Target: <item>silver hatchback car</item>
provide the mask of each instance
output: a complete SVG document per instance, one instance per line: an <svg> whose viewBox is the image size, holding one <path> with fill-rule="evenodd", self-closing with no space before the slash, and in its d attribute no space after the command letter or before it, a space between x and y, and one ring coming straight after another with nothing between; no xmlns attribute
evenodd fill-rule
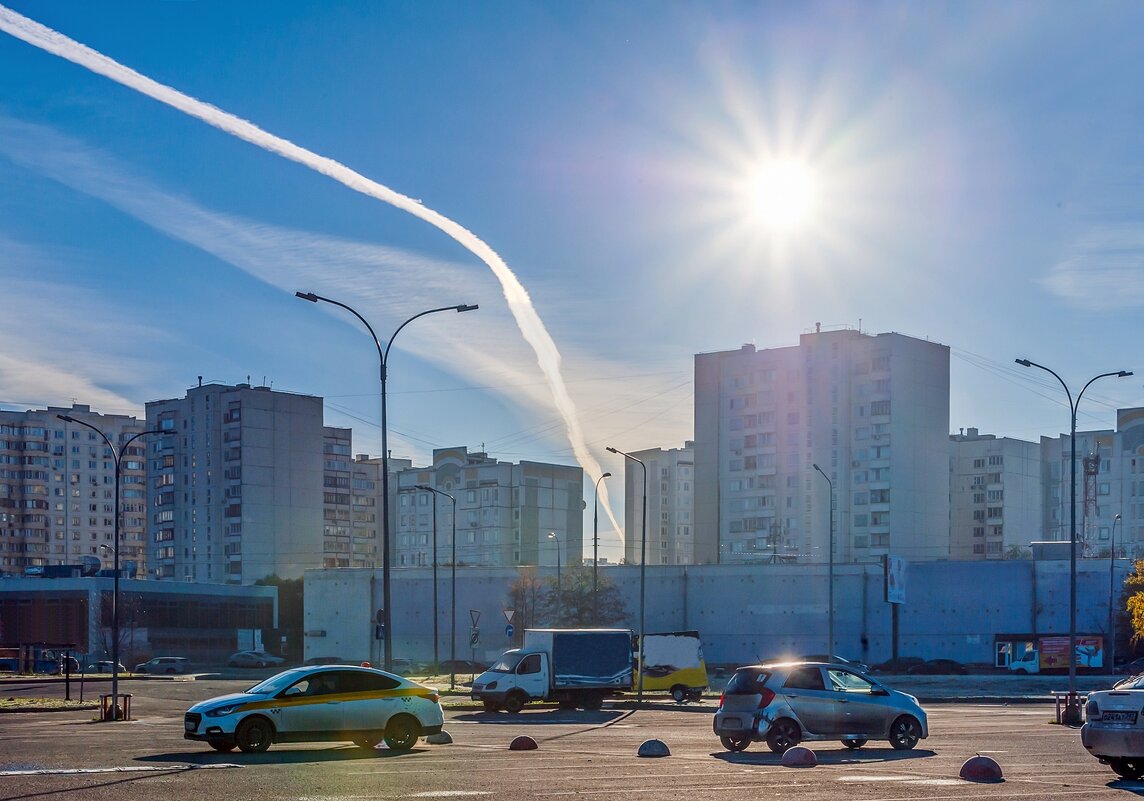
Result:
<svg viewBox="0 0 1144 801"><path fill-rule="evenodd" d="M915 697L888 688L860 672L839 664L811 662L790 662L740 667L726 685L713 721L713 729L724 747L731 751L743 751L753 742L765 742L772 751L780 754L802 741L839 740L849 748L859 748L871 740L887 740L895 750L914 749L919 739L928 737L927 716Z"/></svg>

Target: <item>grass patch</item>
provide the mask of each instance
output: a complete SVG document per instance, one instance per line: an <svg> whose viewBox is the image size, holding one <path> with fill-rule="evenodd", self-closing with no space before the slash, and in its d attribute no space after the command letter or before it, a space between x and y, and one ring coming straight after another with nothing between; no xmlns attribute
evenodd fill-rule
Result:
<svg viewBox="0 0 1144 801"><path fill-rule="evenodd" d="M0 698L0 713L9 712L36 712L99 709L98 699L81 701L75 700L68 701L58 698L16 697Z"/></svg>

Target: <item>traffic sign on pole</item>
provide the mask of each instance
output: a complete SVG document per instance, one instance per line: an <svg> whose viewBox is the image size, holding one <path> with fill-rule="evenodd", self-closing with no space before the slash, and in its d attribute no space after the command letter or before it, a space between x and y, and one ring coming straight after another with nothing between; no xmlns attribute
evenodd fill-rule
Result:
<svg viewBox="0 0 1144 801"><path fill-rule="evenodd" d="M480 629L477 626L473 626L471 630L470 641L471 646L476 646L479 642Z"/></svg>
<svg viewBox="0 0 1144 801"><path fill-rule="evenodd" d="M505 634L507 638L511 640L514 634L514 627L511 623L505 626Z"/></svg>

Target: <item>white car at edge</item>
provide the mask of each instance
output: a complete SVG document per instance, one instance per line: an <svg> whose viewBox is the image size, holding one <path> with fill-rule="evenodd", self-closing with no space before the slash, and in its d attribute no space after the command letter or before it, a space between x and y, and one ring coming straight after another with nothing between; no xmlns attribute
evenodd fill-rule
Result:
<svg viewBox="0 0 1144 801"><path fill-rule="evenodd" d="M344 665L291 668L259 683L244 692L220 696L194 704L184 715L184 738L204 742L223 753L237 747L244 752L262 752L275 742L350 741L364 748L373 748L383 740L391 750L410 750L420 737L441 732L444 721L437 689L377 669Z"/></svg>

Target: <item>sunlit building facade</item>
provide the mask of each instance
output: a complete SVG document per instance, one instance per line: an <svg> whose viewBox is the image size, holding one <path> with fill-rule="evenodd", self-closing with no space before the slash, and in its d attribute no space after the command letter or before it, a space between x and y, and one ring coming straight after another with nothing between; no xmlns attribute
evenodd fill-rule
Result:
<svg viewBox="0 0 1144 801"><path fill-rule="evenodd" d="M682 449L650 449L633 452L633 456L645 463L647 474L647 529L646 556L647 564L681 565L694 563L693 507L694 467L693 442L687 441ZM644 557L642 501L644 489L644 476L641 466L625 458L625 563L640 564Z"/></svg>
<svg viewBox="0 0 1144 801"><path fill-rule="evenodd" d="M1042 539L1041 512L1041 446L1037 443L980 433L975 427L950 435L950 557L959 560L1021 558L1031 556L1031 542Z"/></svg>
<svg viewBox="0 0 1144 801"><path fill-rule="evenodd" d="M435 542L437 564L450 564L453 558L453 504L446 498L417 486L430 486L456 499L456 564L474 566L558 565L566 567L581 564L583 553L583 472L581 467L534 462L511 463L494 459L482 452L470 453L466 447L435 449L432 467L411 467L396 473L397 491L394 505L396 542L391 544L394 567L432 566Z"/></svg>
<svg viewBox="0 0 1144 801"><path fill-rule="evenodd" d="M121 568L130 573L146 574L145 503L145 439L137 439L124 449L122 445L129 437L146 429L144 423L133 416L93 413L86 404L20 412L0 411L0 572L7 574L34 574L47 565L75 565L96 558L104 569L113 568L115 459L102 436L82 425L63 421L57 415L66 415L96 427L122 452L120 476L121 489L120 554Z"/></svg>
<svg viewBox="0 0 1144 801"><path fill-rule="evenodd" d="M912 560L949 558L949 347L894 333L872 335L853 330L816 331L801 336L798 346L763 350L747 345L737 350L695 356L695 557L697 563L828 562L832 529L835 562L867 562L892 554Z"/></svg>

